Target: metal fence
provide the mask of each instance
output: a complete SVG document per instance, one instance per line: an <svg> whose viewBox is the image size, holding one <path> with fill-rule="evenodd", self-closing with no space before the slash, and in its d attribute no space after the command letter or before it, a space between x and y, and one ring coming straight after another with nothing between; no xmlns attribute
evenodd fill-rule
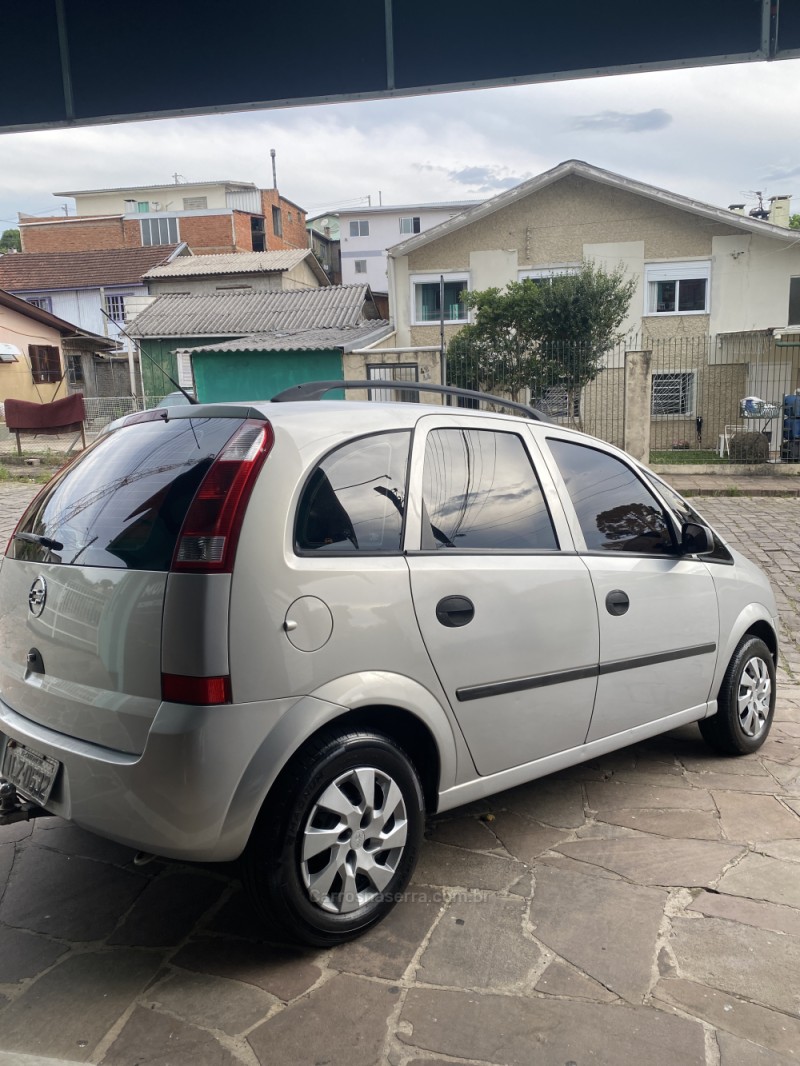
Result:
<svg viewBox="0 0 800 1066"><path fill-rule="evenodd" d="M650 449L652 462L800 462L800 396L794 395L800 384L800 344L776 340L771 332L657 338L631 336L611 350L599 353L588 345L554 344L523 354L510 349L500 354L451 343L447 359L448 383L527 401L557 422L575 426L621 447L624 437L625 351L651 351Z"/></svg>

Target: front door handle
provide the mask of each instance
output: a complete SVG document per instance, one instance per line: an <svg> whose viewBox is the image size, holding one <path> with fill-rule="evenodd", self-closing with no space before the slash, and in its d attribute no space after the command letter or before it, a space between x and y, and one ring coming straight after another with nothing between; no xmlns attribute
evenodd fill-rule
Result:
<svg viewBox="0 0 800 1066"><path fill-rule="evenodd" d="M630 604L629 598L624 591L617 589L609 592L606 597L605 602L607 611L612 615L617 616L623 615L628 611Z"/></svg>
<svg viewBox="0 0 800 1066"><path fill-rule="evenodd" d="M461 627L469 623L474 616L475 611L474 604L467 597L454 595L445 597L436 605L436 617L441 624L449 628Z"/></svg>

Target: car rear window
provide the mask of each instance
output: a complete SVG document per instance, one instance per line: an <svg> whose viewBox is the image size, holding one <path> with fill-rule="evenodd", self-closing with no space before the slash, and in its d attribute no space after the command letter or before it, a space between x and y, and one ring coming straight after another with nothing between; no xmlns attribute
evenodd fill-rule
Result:
<svg viewBox="0 0 800 1066"><path fill-rule="evenodd" d="M71 565L157 571L168 571L185 513L211 463L243 421L237 418L205 417L146 421L123 427L98 440L43 490L26 511L17 531L46 538L50 546L15 537L8 552L15 559Z"/></svg>

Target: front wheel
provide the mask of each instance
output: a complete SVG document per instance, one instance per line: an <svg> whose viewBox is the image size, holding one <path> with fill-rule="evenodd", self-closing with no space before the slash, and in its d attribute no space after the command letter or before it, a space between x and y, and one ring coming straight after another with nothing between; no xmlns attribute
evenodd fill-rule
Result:
<svg viewBox="0 0 800 1066"><path fill-rule="evenodd" d="M345 733L330 731L317 738L298 753L265 803L244 856L244 883L259 915L269 926L277 926L292 939L317 947L328 947L354 938L381 920L399 899L414 870L424 828L424 806L419 777L409 757L396 743L381 734L363 731Z"/></svg>
<svg viewBox="0 0 800 1066"><path fill-rule="evenodd" d="M702 737L711 745L726 754L735 755L749 754L759 749L767 738L773 719L776 694L774 661L765 643L759 638L747 635L739 644L726 671L719 693L717 714L699 722Z"/></svg>

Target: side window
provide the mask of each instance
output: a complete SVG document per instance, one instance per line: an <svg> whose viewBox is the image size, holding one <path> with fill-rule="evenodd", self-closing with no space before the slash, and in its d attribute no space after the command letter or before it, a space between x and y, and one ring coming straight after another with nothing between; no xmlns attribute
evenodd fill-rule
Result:
<svg viewBox="0 0 800 1066"><path fill-rule="evenodd" d="M588 550L593 551L622 551L640 553L665 554L673 552L673 539L662 507L625 463L613 456L590 447L550 438L548 443L572 501Z"/></svg>
<svg viewBox="0 0 800 1066"><path fill-rule="evenodd" d="M422 548L452 548L472 550L555 550L558 546L549 513L537 478L521 439L512 433L483 430L444 429L429 433L426 444L423 484L423 523Z"/></svg>
<svg viewBox="0 0 800 1066"><path fill-rule="evenodd" d="M351 441L330 453L319 463L306 484L299 503L296 522L296 550L306 552L396 552L400 550L406 488L410 433L399 432L376 435Z"/></svg>

